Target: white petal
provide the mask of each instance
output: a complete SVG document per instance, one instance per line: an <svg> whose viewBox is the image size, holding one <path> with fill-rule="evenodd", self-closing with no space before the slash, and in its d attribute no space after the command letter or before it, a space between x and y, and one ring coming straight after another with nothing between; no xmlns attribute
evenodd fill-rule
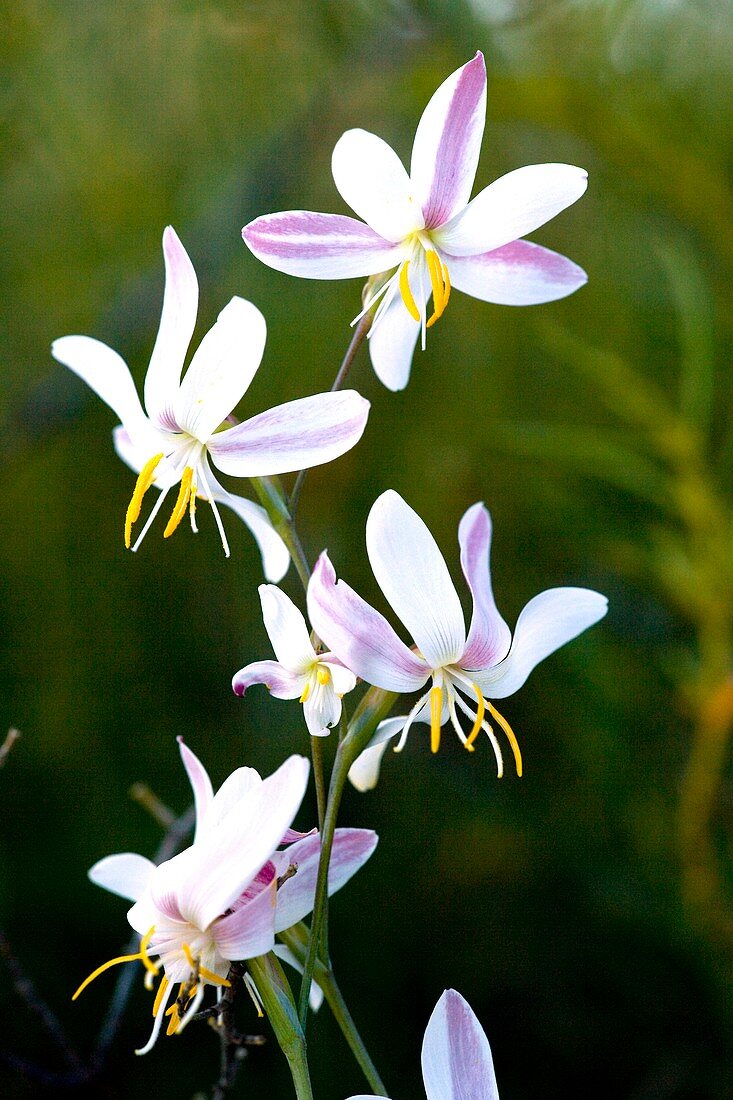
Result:
<svg viewBox="0 0 733 1100"><path fill-rule="evenodd" d="M459 599L440 551L426 525L396 492L389 490L381 495L371 509L366 526L367 551L375 577L390 605L411 634L429 666L436 668L455 662L463 651L466 639L463 615Z"/></svg>
<svg viewBox="0 0 733 1100"><path fill-rule="evenodd" d="M184 766L194 795L196 822L196 836L200 835L213 800L213 789L208 773L196 755L185 744L182 737L178 737L179 749Z"/></svg>
<svg viewBox="0 0 733 1100"><path fill-rule="evenodd" d="M489 1042L474 1012L462 996L454 990L446 990L436 1005L426 1029L422 1051L422 1069L427 1100L498 1100L498 1092Z"/></svg>
<svg viewBox="0 0 733 1100"><path fill-rule="evenodd" d="M473 613L465 650L460 659L461 666L467 669L486 668L498 662L507 654L511 641L511 632L497 609L492 590L489 560L492 530L489 512L482 503L477 503L467 510L459 525L459 542L461 550L461 565L473 598Z"/></svg>
<svg viewBox="0 0 733 1100"><path fill-rule="evenodd" d="M210 826L220 826L231 815L238 815L243 818L250 812L250 807L255 806L263 781L256 769L249 767L240 767L230 774L214 796L210 814Z"/></svg>
<svg viewBox="0 0 733 1100"><path fill-rule="evenodd" d="M580 267L562 255L528 241L518 240L493 251L470 257L447 257L450 276L454 288L481 300L503 305L525 306L544 303L560 299L574 292L587 282L587 276Z"/></svg>
<svg viewBox="0 0 733 1100"><path fill-rule="evenodd" d="M342 707L341 700L335 691L332 683L321 685L317 681L304 705L304 716L309 733L313 736L326 736L331 728L340 722Z"/></svg>
<svg viewBox="0 0 733 1100"><path fill-rule="evenodd" d="M120 355L102 342L87 336L66 336L54 341L51 348L54 358L77 374L116 414L130 435L142 446L156 433L144 413L129 369Z"/></svg>
<svg viewBox="0 0 733 1100"><path fill-rule="evenodd" d="M408 311L399 293L395 293L390 303L383 312L369 334L369 349L372 365L378 378L390 391L397 392L405 388L409 379L413 355L420 331L420 322L416 321ZM420 309L420 304L416 297L416 304Z"/></svg>
<svg viewBox="0 0 733 1100"><path fill-rule="evenodd" d="M404 715L397 717L389 718L380 722L374 735L367 748L363 750L351 767L348 773L348 778L354 787L361 792L374 789L378 781L382 759L390 739L399 734L402 730L408 717Z"/></svg>
<svg viewBox="0 0 733 1100"><path fill-rule="evenodd" d="M166 274L164 297L161 318L155 345L151 357L145 381L144 393L145 405L149 415L163 428L176 430L173 408L188 347L195 327L198 307L198 282L191 260L173 228L169 225L163 233L163 248Z"/></svg>
<svg viewBox="0 0 733 1100"><path fill-rule="evenodd" d="M255 256L272 268L299 277L317 279L339 279L376 274L394 268L402 258L404 250L400 244L392 244L362 222L347 216L303 211L287 211L260 217L242 229L243 239Z"/></svg>
<svg viewBox="0 0 733 1100"><path fill-rule="evenodd" d="M533 232L581 197L587 187L587 171L565 164L539 164L517 169L499 178L482 191L450 222L434 234L435 243L449 255L468 256L488 252L510 243Z"/></svg>
<svg viewBox="0 0 733 1100"><path fill-rule="evenodd" d="M290 927L311 913L314 902L321 845L320 836L316 834L307 837L289 847L286 851L277 853L273 858L279 876L283 875L291 864L297 867L297 872L283 884L278 892L275 929L278 933ZM378 843L377 834L370 830L347 828L335 830L328 874L328 893L330 897L344 886L372 855Z"/></svg>
<svg viewBox="0 0 733 1100"><path fill-rule="evenodd" d="M478 163L486 113L486 72L483 56L479 51L473 59L448 77L433 95L421 117L414 140L411 163L411 178L416 199L423 209L426 226L431 229L447 221L468 202Z"/></svg>
<svg viewBox="0 0 733 1100"><path fill-rule="evenodd" d="M519 616L509 654L501 663L484 672L472 673L472 677L488 698L504 698L516 692L525 682L532 670L547 656L601 619L607 612L607 598L596 592L582 588L565 587L548 590L530 600Z"/></svg>
<svg viewBox="0 0 733 1100"><path fill-rule="evenodd" d="M91 881L116 895L135 902L139 899L146 889L151 875L155 869L155 864L141 855L133 853L119 853L104 858L93 865L87 874Z"/></svg>
<svg viewBox="0 0 733 1100"><path fill-rule="evenodd" d="M287 595L274 585L260 585L258 590L261 602L264 623L278 661L284 668L295 674L303 674L311 668L316 660L316 654L311 643L308 629L303 615Z"/></svg>
<svg viewBox="0 0 733 1100"><path fill-rule="evenodd" d="M266 340L266 322L259 309L251 303L235 296L221 312L215 324L204 337L193 358L184 378L174 404L175 417L181 428L202 442L207 442L216 429L232 411L248 388L261 362Z"/></svg>
<svg viewBox="0 0 733 1100"><path fill-rule="evenodd" d="M284 961L302 975L304 968L298 960L292 950L284 944L277 942L274 948L274 953L280 960ZM323 991L316 981L312 981L309 994L309 1006L312 1011L317 1012L320 1008L323 1002L324 996Z"/></svg>
<svg viewBox="0 0 733 1100"><path fill-rule="evenodd" d="M333 654L327 653L319 654L319 660L327 665L331 674L333 681L333 686L338 695L342 696L353 690L356 686L357 678L352 671L344 666Z"/></svg>
<svg viewBox="0 0 733 1100"><path fill-rule="evenodd" d="M410 179L398 156L387 143L377 136L362 129L352 129L343 134L335 146L332 157L332 170L337 189L347 203L376 233L387 241L397 243L424 225L421 205L412 200Z"/></svg>
<svg viewBox="0 0 733 1100"><path fill-rule="evenodd" d="M290 554L281 536L275 531L265 509L260 505L238 495L231 493L222 486L212 472L208 462L204 458L206 478L214 500L225 505L237 514L253 535L260 551L264 575L269 581L278 582L285 576L290 564Z"/></svg>

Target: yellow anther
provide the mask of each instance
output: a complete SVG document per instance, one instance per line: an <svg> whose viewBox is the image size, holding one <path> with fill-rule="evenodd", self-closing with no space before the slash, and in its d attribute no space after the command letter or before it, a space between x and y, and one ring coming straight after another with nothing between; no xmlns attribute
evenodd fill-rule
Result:
<svg viewBox="0 0 733 1100"><path fill-rule="evenodd" d="M299 700L300 703L303 704L309 699L311 692L311 684L310 679L306 684L302 694Z"/></svg>
<svg viewBox="0 0 733 1100"><path fill-rule="evenodd" d="M201 965L199 965L199 974L201 978L210 983L221 987L230 988L231 983L228 979L220 977Z"/></svg>
<svg viewBox="0 0 733 1100"><path fill-rule="evenodd" d="M159 968L147 957L147 947L155 929L153 925L141 941L139 952L114 958L106 962L93 971L81 984L72 996L72 1001L77 999L83 990L94 980L105 971L118 964L135 961L142 961L148 970L152 971L157 975Z"/></svg>
<svg viewBox="0 0 733 1100"><path fill-rule="evenodd" d="M170 537L178 527L184 516L189 505L190 496L192 488L193 468L186 466L182 475L179 493L170 518L164 532L164 538Z"/></svg>
<svg viewBox="0 0 733 1100"><path fill-rule="evenodd" d="M486 705L490 713L499 724L505 733L512 749L514 755L517 774L520 778L522 775L522 758L517 739L512 729L506 719L493 707L491 703L487 700Z"/></svg>
<svg viewBox="0 0 733 1100"><path fill-rule="evenodd" d="M431 689L430 696L430 714L431 736L431 752L437 753L440 745L442 706L442 690L439 686L435 686Z"/></svg>
<svg viewBox="0 0 733 1100"><path fill-rule="evenodd" d="M192 955L189 945L184 943L181 948L184 955L188 963L192 970L194 970L196 966L196 963Z"/></svg>
<svg viewBox="0 0 733 1100"><path fill-rule="evenodd" d="M132 527L139 517L141 510L143 497L154 481L154 471L163 457L163 451L150 458L143 467L138 476L131 500L128 506L125 519L125 547L130 549Z"/></svg>
<svg viewBox="0 0 733 1100"><path fill-rule="evenodd" d="M409 261L405 261L401 269L399 279L399 286L401 295L404 303L409 313L415 320L419 322L421 317L410 287L408 273Z"/></svg>
<svg viewBox="0 0 733 1100"><path fill-rule="evenodd" d="M473 727L466 740L466 748L472 748L473 744L481 729L486 709L486 704L482 693L477 684L472 682L472 686L476 696L478 705L477 712Z"/></svg>
<svg viewBox="0 0 733 1100"><path fill-rule="evenodd" d="M316 674L318 682L321 686L326 686L331 680L331 674L329 669L324 664L319 664L317 668Z"/></svg>
<svg viewBox="0 0 733 1100"><path fill-rule="evenodd" d="M154 1000L152 1014L155 1018L159 1010L162 1003L169 984L168 979L164 976L161 981Z"/></svg>
<svg viewBox="0 0 733 1100"><path fill-rule="evenodd" d="M177 1003L174 1003L165 1013L166 1016L170 1015L170 1019L166 1031L166 1036L168 1037L176 1033L180 1025L180 1018L178 1010Z"/></svg>
<svg viewBox="0 0 733 1100"><path fill-rule="evenodd" d="M436 252L428 249L426 256L433 294L434 311L427 323L426 327L431 327L442 315L448 303L451 287L447 265L441 261Z"/></svg>

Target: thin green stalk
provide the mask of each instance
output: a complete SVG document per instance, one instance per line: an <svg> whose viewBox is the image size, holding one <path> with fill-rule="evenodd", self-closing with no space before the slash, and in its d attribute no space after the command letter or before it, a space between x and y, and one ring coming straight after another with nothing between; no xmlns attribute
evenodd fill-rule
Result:
<svg viewBox="0 0 733 1100"><path fill-rule="evenodd" d="M295 1008L295 1004L287 980L277 959L272 953L249 960L247 964L278 1042L288 1062L294 1084L297 1100L314 1100L308 1068L306 1042Z"/></svg>
<svg viewBox="0 0 733 1100"><path fill-rule="evenodd" d="M390 710L397 696L393 693L371 687L359 704L352 718L347 735L338 746L330 782L328 800L324 823L321 832L321 847L310 936L299 997L298 1012L302 1028L307 1020L310 990L315 966L318 959L328 966L328 946L326 922L328 870L339 807L350 767L368 743L379 722Z"/></svg>
<svg viewBox="0 0 733 1100"><path fill-rule="evenodd" d="M386 1095L386 1088L368 1052L344 999L331 968L318 961L315 968L314 978L323 991L326 1000L337 1023L346 1041L372 1090L377 1094ZM288 946L299 963L304 966L309 936L307 926L302 923L280 934L281 941Z"/></svg>

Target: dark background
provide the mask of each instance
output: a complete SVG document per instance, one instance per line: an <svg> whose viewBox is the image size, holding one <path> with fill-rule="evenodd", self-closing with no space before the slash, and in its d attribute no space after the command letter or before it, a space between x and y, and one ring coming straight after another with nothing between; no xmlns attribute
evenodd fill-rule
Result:
<svg viewBox="0 0 733 1100"><path fill-rule="evenodd" d="M418 1052L431 1007L448 984L467 996L491 1039L502 1097L730 1098L731 1094L733 931L731 904L731 475L731 71L733 12L722 0L569 0L547 4L507 0L297 0L242 3L149 0L99 5L18 0L3 13L0 176L2 301L0 418L1 729L16 725L24 733L2 771L0 919L9 943L84 1060L90 1055L115 979L106 974L72 1006L69 995L88 971L120 950L127 935L124 903L87 883L86 869L103 854L128 849L153 854L161 829L127 793L141 779L178 812L190 797L174 740L182 733L218 782L243 762L269 774L289 753L309 751L300 709L254 689L243 702L228 689L234 670L269 653L255 590L262 578L254 542L232 515L224 516L233 552L225 561L211 516L200 508L201 533L162 541L159 523L136 556L124 551L121 529L133 479L111 449L111 412L48 354L52 338L77 331L97 336L122 352L142 385L162 300L161 229L172 222L192 257L202 287L198 340L233 293L253 299L268 317L268 350L241 415L330 387L358 307L360 284L297 281L259 265L241 243L239 228L258 214L288 207L346 212L330 177L330 151L343 130L358 125L386 137L407 161L418 116L438 83L481 48L488 67L488 119L476 189L521 164L562 160L589 168L590 188L581 202L533 236L587 268L589 286L563 303L514 311L455 296L401 395L381 388L362 354L352 381L373 403L365 439L356 451L308 477L301 507L303 537L311 559L327 544L342 575L382 608L362 544L365 516L378 493L393 486L424 516L457 572L456 524L467 506L483 498L495 516L494 575L498 602L511 625L527 598L551 585L584 584L609 594L611 610L603 624L543 664L504 709L524 747L525 778L496 780L488 742L471 758L448 736L436 758L418 733L401 757L387 756L377 792L345 797L343 823L376 828L382 840L370 864L332 904L332 948L339 980L395 1100L422 1097ZM200 1024L138 1061L131 1051L148 1037L150 1000L139 982L103 1077L88 1094L190 1096L207 1089L219 1069L216 1039ZM2 1095L25 1097L61 1089L62 1056L4 971L0 973ZM340 1100L366 1088L325 1009L312 1024L310 1059L317 1098ZM240 1095L289 1096L288 1072L274 1042L252 1052L239 1082ZM316 814L312 795L298 822L309 828ZM42 1076L19 1071L12 1058L28 1060ZM300 600L294 572L284 586Z"/></svg>

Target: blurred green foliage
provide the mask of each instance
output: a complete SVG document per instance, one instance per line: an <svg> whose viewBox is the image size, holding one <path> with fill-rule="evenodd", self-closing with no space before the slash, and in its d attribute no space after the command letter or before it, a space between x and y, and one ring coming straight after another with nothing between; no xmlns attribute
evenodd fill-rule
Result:
<svg viewBox="0 0 733 1100"><path fill-rule="evenodd" d="M374 403L366 437L357 451L308 477L300 513L311 558L327 544L341 573L367 597L379 600L363 549L363 521L377 493L393 486L420 512L457 568L456 521L471 502L483 498L495 515L494 590L510 623L531 594L556 584L585 583L611 596L609 619L543 665L506 710L524 749L526 778L495 781L489 745L470 758L449 740L434 759L416 736L401 758L388 755L376 793L345 798L344 823L377 828L382 840L373 861L332 904L332 948L338 977L394 1097L420 1097L419 1048L426 1019L444 986L456 986L473 1004L491 1039L502 1097L612 1095L644 1100L730 1097L733 1048L730 703L732 417L730 371L733 244L731 181L733 9L719 0L263 0L255 3L128 0L115 4L19 0L5 7L0 95L3 319L0 327L2 717L24 732L2 772L0 919L14 951L84 1057L90 1052L113 986L102 978L74 1006L68 1000L78 981L126 940L125 904L88 884L85 868L111 850L154 851L161 831L126 792L139 779L181 811L189 798L173 738L182 733L219 781L241 762L267 772L308 742L299 711L253 690L243 702L228 690L234 670L269 651L258 609L259 562L251 538L227 516L233 559L225 562L210 515L164 544L153 530L137 556L123 551L122 524L133 482L110 447L111 414L47 353L54 336L85 331L119 349L141 382L154 339L162 292L161 229L172 222L193 258L202 285L199 337L232 293L252 298L269 320L267 355L242 413L329 387L348 339L360 285L292 280L257 264L238 237L245 221L276 208L344 210L330 177L330 150L344 129L358 125L382 134L407 158L416 119L437 83L480 48L489 68L489 116L477 186L525 162L567 161L588 167L592 184L585 199L536 235L589 270L589 286L570 300L530 310L500 309L456 295L400 396L381 389L362 355L352 381ZM136 1060L131 1051L148 1033L149 997L138 989L96 1095L193 1095L217 1076L217 1043L202 1026ZM62 1055L2 974L2 1095L24 1097L57 1091ZM325 1010L314 1022L310 1046L316 1096L338 1100L365 1087ZM249 1055L241 1094L288 1096L287 1070L273 1042ZM13 1056L43 1069L41 1078L18 1071Z"/></svg>

